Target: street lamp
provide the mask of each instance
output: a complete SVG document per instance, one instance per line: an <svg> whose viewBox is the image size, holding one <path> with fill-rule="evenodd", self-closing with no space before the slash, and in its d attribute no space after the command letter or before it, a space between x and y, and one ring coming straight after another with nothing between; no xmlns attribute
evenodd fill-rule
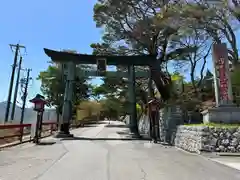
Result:
<svg viewBox="0 0 240 180"><path fill-rule="evenodd" d="M37 144L39 144L39 138L41 134L42 126L42 120L44 109L45 104L47 104L47 102L44 97L45 96L43 96L39 94L37 94L34 98L29 101L32 103L34 103L34 111L38 112L37 113L37 120L35 125L34 138L33 142Z"/></svg>

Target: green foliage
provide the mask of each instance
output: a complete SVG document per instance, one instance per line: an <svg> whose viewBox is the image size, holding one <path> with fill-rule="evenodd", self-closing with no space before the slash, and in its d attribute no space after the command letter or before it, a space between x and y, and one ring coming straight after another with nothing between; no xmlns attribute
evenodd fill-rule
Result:
<svg viewBox="0 0 240 180"><path fill-rule="evenodd" d="M129 113L128 90L128 88L126 80L122 79L121 80L123 81L120 81L115 78L114 78L107 77L103 78L104 82L102 85L93 87L92 90L92 97L103 105L103 110L102 110L104 114L116 118L115 116L124 116ZM144 99L146 104L146 92L142 90L137 86L136 91L136 96L137 102L141 102L143 98ZM99 99L104 98L101 100Z"/></svg>
<svg viewBox="0 0 240 180"><path fill-rule="evenodd" d="M40 87L42 92L46 97L50 103L51 106L58 105L60 105L63 101L64 92L65 88L65 84L63 82L63 78L61 69L54 65L49 65L48 69L45 71L40 72L40 73L37 79L41 81L41 87Z"/></svg>
<svg viewBox="0 0 240 180"><path fill-rule="evenodd" d="M103 95L107 94L107 89L104 88L106 87L100 86L91 86L91 97L92 97L97 101L99 101Z"/></svg>
<svg viewBox="0 0 240 180"><path fill-rule="evenodd" d="M74 104L78 104L80 101L88 99L90 95L90 89L89 85L90 86L87 81L88 79L85 77L76 77L74 89ZM81 68L77 68L78 71L81 71Z"/></svg>
<svg viewBox="0 0 240 180"><path fill-rule="evenodd" d="M40 72L40 73L37 79L41 81L41 90L44 95L48 100L50 102L49 106L57 106L60 111L63 103L63 102L65 87L65 78L63 75L62 69L58 66L54 65L49 65L48 69L44 71ZM76 104L80 101L88 98L89 96L89 86L87 83L87 79L82 77L80 78L76 77L76 79L74 87L74 97L73 101L75 105ZM81 67L77 67L77 71L81 71Z"/></svg>
<svg viewBox="0 0 240 180"><path fill-rule="evenodd" d="M232 73L231 71L231 77L233 92L233 97L235 101L236 104L240 105L240 67L238 66L237 65Z"/></svg>
<svg viewBox="0 0 240 180"><path fill-rule="evenodd" d="M117 119L121 116L123 112L123 108L122 105L118 99L113 97L110 97L101 101L102 107L102 111L105 117L107 117L111 119Z"/></svg>
<svg viewBox="0 0 240 180"><path fill-rule="evenodd" d="M83 116L85 115L85 117L90 118L94 116L96 116L100 115L100 114L102 110L102 104L100 103L99 102L86 100L87 101L81 101L77 107L77 109L82 110L84 110L84 114L83 112L80 114L78 115ZM79 120L81 120L80 116L79 118L78 116Z"/></svg>
<svg viewBox="0 0 240 180"><path fill-rule="evenodd" d="M181 26L173 27L166 24L171 24L169 19L161 12L164 17L159 18L159 10L158 10L161 6L153 2L151 4L147 4L143 1L138 1L134 0L117 2L116 0L107 1L98 1L94 8L94 19L96 23L97 27L104 27L104 32L103 39L104 43L100 44L93 44L92 46L94 49L94 53L98 52L97 54L101 53L108 54L123 54L127 55L136 54L161 54L160 60L165 61L177 58L179 56L181 56L185 53L191 51L191 47L177 47L168 40L178 37L178 32L182 28Z"/></svg>
<svg viewBox="0 0 240 180"><path fill-rule="evenodd" d="M240 68L239 67L235 67L234 71L231 73L231 79L233 86L240 87Z"/></svg>
<svg viewBox="0 0 240 180"><path fill-rule="evenodd" d="M223 41L227 41L229 45L229 58L235 67L238 63L239 57L238 53L236 36L234 32L240 21L239 10L239 2L232 0L232 7L224 1L214 5L209 4L205 1L182 1L179 3L175 1L156 1L134 0L98 0L94 7L94 20L98 28L103 28L104 32L102 38L102 43L92 43L93 55L139 55L146 54L155 55L161 68L160 76L166 79L166 75L168 72L168 63L174 61L173 65L181 69L186 66L190 72L191 82L185 82L185 91L178 98L175 94L169 101L169 103L183 103L187 102L189 106L193 106L203 100L201 95L205 95L210 98L213 94L211 82L207 81L208 77L203 75L212 42L220 43ZM74 101L76 103L81 100L88 98L89 90L92 97L103 105L103 110L110 116L114 117L127 112L129 106L128 97L128 83L126 79L117 77L103 77L104 83L100 86L88 86L86 78L78 79L76 85ZM38 78L42 81L41 89L44 94L50 101L52 105L60 105L63 100L64 84L62 80L61 70L54 66L49 66L48 70L41 72ZM136 97L139 105L146 104L148 85L148 79L139 77L136 81ZM240 84L238 71L234 70L232 74L232 80L235 90L239 91ZM171 86L166 85L160 86L167 91L171 91ZM196 69L201 69L200 77L195 77ZM136 70L148 70L150 67L136 67ZM125 71L127 67L117 66L118 70ZM103 96L105 100L101 100ZM57 77L54 79L50 78Z"/></svg>
<svg viewBox="0 0 240 180"><path fill-rule="evenodd" d="M93 49L93 54L98 55L136 55L147 54L156 55L162 68L161 78L166 80L166 74L167 70L166 65L170 60L181 61L185 64L190 64L191 68L192 84L196 81L194 76L196 67L199 66L199 61L203 59L205 55L201 70L201 78L205 67L206 61L209 51L206 52L206 48L210 45L208 41L210 36L208 29L214 29L207 23L211 22L215 28L214 16L216 16L215 9L207 7L205 4L194 2L181 4L174 2L168 2L166 7L164 4L157 1L145 2L147 1L125 0L122 1L112 0L103 1L99 0L94 7L94 18L97 27L104 28L103 41L102 45L98 43L90 45ZM144 77L137 80L137 84L144 92L147 88L147 81ZM169 92L171 87L169 82L157 87L162 87L167 92ZM148 69L145 67L136 67L136 69ZM195 88L196 90L201 83L201 80ZM117 68L124 70L121 66ZM163 91L162 97L165 96ZM159 84L163 83L159 80Z"/></svg>

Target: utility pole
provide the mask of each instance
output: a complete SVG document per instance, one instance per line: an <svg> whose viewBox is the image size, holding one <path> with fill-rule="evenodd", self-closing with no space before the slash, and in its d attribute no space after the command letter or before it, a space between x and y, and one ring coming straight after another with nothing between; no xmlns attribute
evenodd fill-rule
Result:
<svg viewBox="0 0 240 180"><path fill-rule="evenodd" d="M10 44L11 49L13 47L17 48L15 50L14 62L12 68L12 72L10 82L8 95L7 104L5 115L5 122L7 122L8 121L9 113L10 106L11 102L12 92L14 80L16 65L17 67L17 61L18 55L20 48L24 48L26 47L18 44L16 45Z"/></svg>
<svg viewBox="0 0 240 180"><path fill-rule="evenodd" d="M22 61L22 56L21 56L19 61L18 70L17 78L15 86L15 90L13 102L11 114L11 120L14 120L15 110L16 103L17 99L19 84L20 76Z"/></svg>
<svg viewBox="0 0 240 180"><path fill-rule="evenodd" d="M20 124L23 124L24 116L26 101L27 97L29 80L31 79L30 77L30 73L31 69L28 69L27 72L27 77L23 80L25 85L24 89L23 98L22 96L23 102L21 112L21 117Z"/></svg>

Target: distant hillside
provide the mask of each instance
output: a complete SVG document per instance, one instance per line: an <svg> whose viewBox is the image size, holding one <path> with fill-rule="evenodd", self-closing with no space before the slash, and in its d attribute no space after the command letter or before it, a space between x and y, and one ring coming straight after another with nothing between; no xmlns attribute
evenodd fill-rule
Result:
<svg viewBox="0 0 240 180"><path fill-rule="evenodd" d="M34 112L32 108L26 108L25 111L24 119L24 123L29 123L34 119L36 119L36 112ZM46 109L44 113L43 121L51 120L49 121L55 121L56 119L56 114L54 109ZM0 102L0 123L2 123L4 122L6 106L7 106L7 102ZM20 122L21 114L21 109L20 107L16 105L15 112L15 117L14 122L18 123ZM10 118L12 107L12 102L10 106L9 121L10 119Z"/></svg>

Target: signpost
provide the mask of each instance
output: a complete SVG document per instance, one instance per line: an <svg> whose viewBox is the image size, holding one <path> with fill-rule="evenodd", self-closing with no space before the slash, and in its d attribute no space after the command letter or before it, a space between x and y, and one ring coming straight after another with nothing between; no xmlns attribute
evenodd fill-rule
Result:
<svg viewBox="0 0 240 180"><path fill-rule="evenodd" d="M105 76L106 72L106 68L107 64L106 63L106 59L105 58L104 58L97 59L97 63L96 61L97 67L97 75L100 76Z"/></svg>
<svg viewBox="0 0 240 180"><path fill-rule="evenodd" d="M214 122L215 123L239 123L240 121L239 116L240 118L240 108L236 107L233 103L232 86L230 77L230 73L228 56L228 52L227 45L223 43L224 44L213 44L212 51L213 56L214 74L214 82L215 96L216 106L217 107L208 109L202 112L203 116L203 119L204 123Z"/></svg>
<svg viewBox="0 0 240 180"><path fill-rule="evenodd" d="M218 106L232 105L233 98L232 93L232 86L230 76L229 64L228 57L227 48L226 44L214 44L213 47L213 54L214 74L214 81L215 95L217 107Z"/></svg>

